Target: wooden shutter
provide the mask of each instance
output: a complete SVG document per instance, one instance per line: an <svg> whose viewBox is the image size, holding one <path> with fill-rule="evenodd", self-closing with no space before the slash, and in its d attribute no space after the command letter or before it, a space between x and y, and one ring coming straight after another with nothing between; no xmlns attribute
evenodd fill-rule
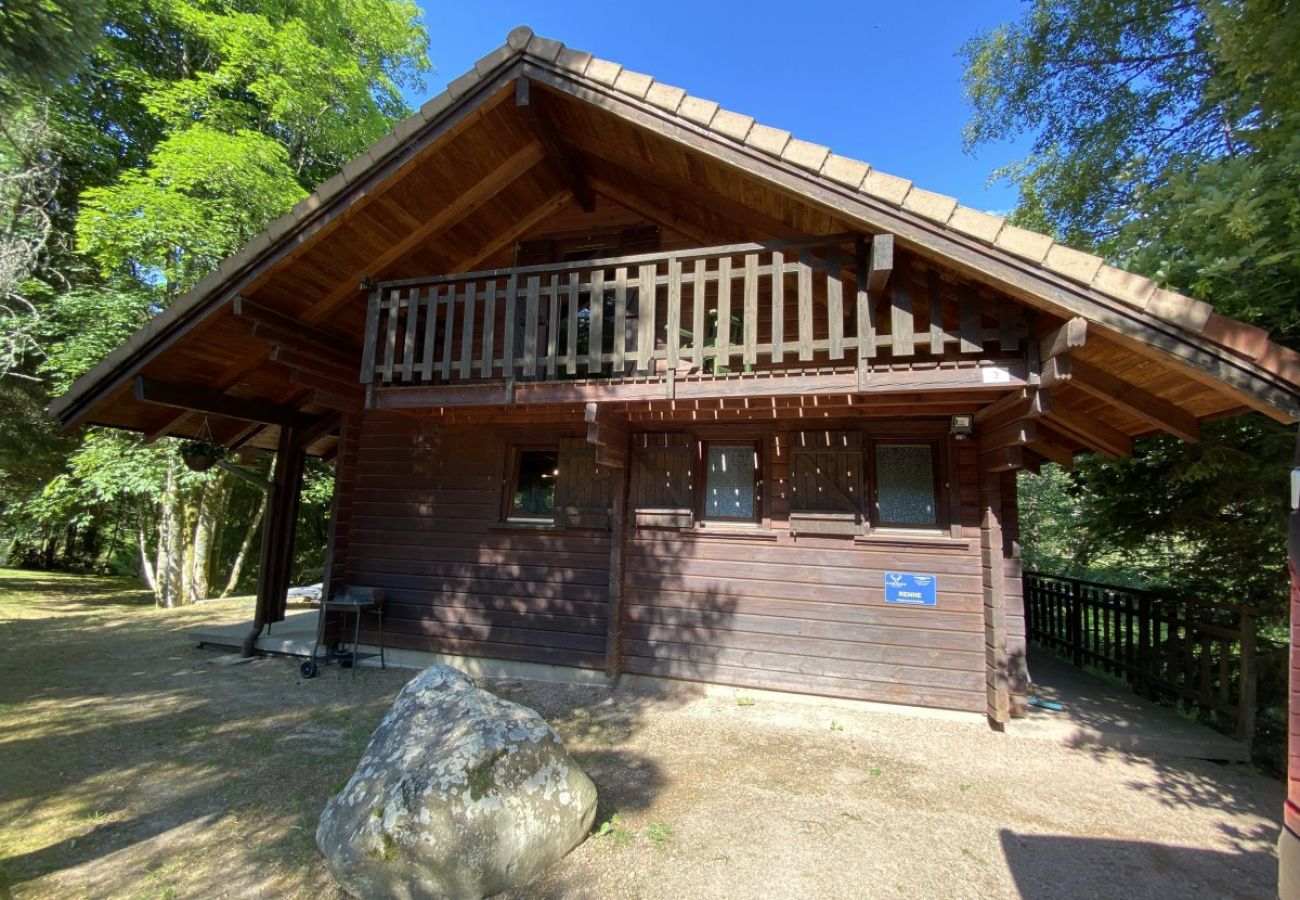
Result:
<svg viewBox="0 0 1300 900"><path fill-rule="evenodd" d="M862 470L864 464L861 433L850 431L804 431L791 435L790 468L791 501L790 528L793 533L816 534L857 534L862 528L864 500Z"/></svg>
<svg viewBox="0 0 1300 900"><path fill-rule="evenodd" d="M613 495L613 480L609 467L596 465L596 447L579 438L566 438L559 442L559 473L556 484L555 513L556 524L565 526L605 529L610 528L610 517Z"/></svg>
<svg viewBox="0 0 1300 900"><path fill-rule="evenodd" d="M632 462L634 475L630 501L636 527L689 528L693 523L694 440L686 434L638 434L633 436Z"/></svg>

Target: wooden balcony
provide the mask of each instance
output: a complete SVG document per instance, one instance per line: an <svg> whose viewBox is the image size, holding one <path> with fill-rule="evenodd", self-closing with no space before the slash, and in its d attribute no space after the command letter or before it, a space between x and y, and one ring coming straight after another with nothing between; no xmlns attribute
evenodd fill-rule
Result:
<svg viewBox="0 0 1300 900"><path fill-rule="evenodd" d="M1024 384L1027 329L1019 305L983 297L971 286L941 282L937 272L895 265L892 237L833 235L805 240L733 245L384 282L370 296L361 372L371 406L392 407L716 396L741 393L806 393L918 387L959 389Z"/></svg>

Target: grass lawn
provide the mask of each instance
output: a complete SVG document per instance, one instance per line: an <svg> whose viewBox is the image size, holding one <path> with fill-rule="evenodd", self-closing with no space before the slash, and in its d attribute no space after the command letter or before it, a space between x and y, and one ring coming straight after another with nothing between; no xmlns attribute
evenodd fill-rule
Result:
<svg viewBox="0 0 1300 900"><path fill-rule="evenodd" d="M1277 829L1284 786L1247 766L1151 758L994 733L981 722L895 714L815 700L805 702L733 691L708 695L671 685L604 688L497 681L492 690L540 710L602 792L597 833L556 866L510 898L806 897L1025 898L1263 898L1275 895ZM292 659L248 660L195 648L184 634L197 623L250 621L250 601L222 601L179 610L156 610L148 594L129 581L0 570L0 849L0 898L340 897L313 845L318 815L329 795L342 785L409 671L362 669L354 679L334 668L303 682Z"/></svg>

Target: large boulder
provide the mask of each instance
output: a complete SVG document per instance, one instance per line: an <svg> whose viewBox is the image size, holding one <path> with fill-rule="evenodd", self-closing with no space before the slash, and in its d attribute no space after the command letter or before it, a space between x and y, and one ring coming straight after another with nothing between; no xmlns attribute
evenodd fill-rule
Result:
<svg viewBox="0 0 1300 900"><path fill-rule="evenodd" d="M342 790L328 801L317 830L317 843L335 877L346 890L360 898L479 898L519 885L562 858L587 835L595 814L596 790L590 779L573 763L555 731L536 712L479 689L470 677L451 667L435 666L423 671L405 686L372 737L356 770Z"/></svg>

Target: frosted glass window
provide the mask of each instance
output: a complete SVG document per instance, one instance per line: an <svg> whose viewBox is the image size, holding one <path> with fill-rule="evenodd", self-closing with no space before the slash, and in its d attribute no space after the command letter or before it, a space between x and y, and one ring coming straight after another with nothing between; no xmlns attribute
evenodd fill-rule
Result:
<svg viewBox="0 0 1300 900"><path fill-rule="evenodd" d="M879 523L889 525L932 526L937 524L934 469L931 444L877 444L875 452Z"/></svg>
<svg viewBox="0 0 1300 900"><path fill-rule="evenodd" d="M707 466L706 496L704 513L706 518L753 520L755 516L755 451L753 445L710 445L708 449Z"/></svg>

